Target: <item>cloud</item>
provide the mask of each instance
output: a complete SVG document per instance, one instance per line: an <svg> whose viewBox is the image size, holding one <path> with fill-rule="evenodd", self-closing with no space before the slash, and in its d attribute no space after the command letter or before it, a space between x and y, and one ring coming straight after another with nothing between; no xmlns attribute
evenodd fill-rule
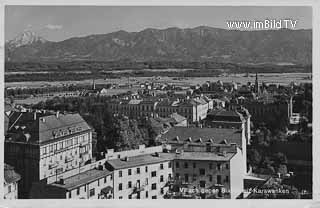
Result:
<svg viewBox="0 0 320 208"><path fill-rule="evenodd" d="M63 26L62 25L58 25L48 24L44 27L51 30L59 30L63 28Z"/></svg>

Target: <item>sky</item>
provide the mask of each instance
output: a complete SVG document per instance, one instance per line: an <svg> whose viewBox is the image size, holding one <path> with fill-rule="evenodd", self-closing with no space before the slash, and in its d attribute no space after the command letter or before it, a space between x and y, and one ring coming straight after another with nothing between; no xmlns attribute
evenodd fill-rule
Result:
<svg viewBox="0 0 320 208"><path fill-rule="evenodd" d="M5 39L10 40L25 30L30 30L48 40L55 41L61 41L73 37L80 37L95 34L104 34L120 30L124 30L130 32L137 32L149 28L164 29L169 27L190 28L196 27L201 25L227 29L227 21L254 20L260 21L267 19L271 20L288 19L297 20L297 25L296 29L308 29L312 28L312 7L297 7L279 6L275 7L221 6L141 6L19 6L7 5L5 9Z"/></svg>

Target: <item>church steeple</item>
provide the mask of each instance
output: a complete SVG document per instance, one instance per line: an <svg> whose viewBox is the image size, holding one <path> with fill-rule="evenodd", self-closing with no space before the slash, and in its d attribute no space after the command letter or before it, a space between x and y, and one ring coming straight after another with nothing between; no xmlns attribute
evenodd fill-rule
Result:
<svg viewBox="0 0 320 208"><path fill-rule="evenodd" d="M94 91L96 89L95 80L96 79L93 79L92 88Z"/></svg>
<svg viewBox="0 0 320 208"><path fill-rule="evenodd" d="M256 73L255 83L254 90L255 88L255 93L258 94L259 94L259 85L258 78L258 74Z"/></svg>

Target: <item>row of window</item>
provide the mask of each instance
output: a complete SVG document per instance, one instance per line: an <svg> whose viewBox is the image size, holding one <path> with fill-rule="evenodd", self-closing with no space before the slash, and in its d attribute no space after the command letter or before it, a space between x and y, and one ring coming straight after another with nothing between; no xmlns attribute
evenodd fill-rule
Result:
<svg viewBox="0 0 320 208"><path fill-rule="evenodd" d="M184 180L186 183L191 182L191 180L189 180L189 174L184 174ZM217 180L216 180L218 184L222 184L222 176L220 175L215 176L217 177ZM197 176L198 175L194 174L192 176L192 181L197 181L195 180L197 180ZM225 176L225 178L223 182L228 183L229 181L229 176ZM211 182L213 181L213 177L212 175L208 175L210 183ZM176 173L176 178L178 179L180 178L180 174L178 173Z"/></svg>
<svg viewBox="0 0 320 208"><path fill-rule="evenodd" d="M217 163L216 168L218 170L222 170L222 168L223 164L219 163ZM189 168L189 164L188 162L184 162L183 165L184 168ZM176 168L180 168L180 163L177 161L175 165ZM209 163L209 169L213 169L213 164L211 163ZM226 170L227 169L229 169L229 165L227 162L225 165ZM197 166L195 162L192 165L193 168L197 168L195 167ZM206 170L202 169L199 169L201 171L199 172L204 171Z"/></svg>
<svg viewBox="0 0 320 208"><path fill-rule="evenodd" d="M100 185L100 180L103 180L103 184L106 184L108 182L107 177L106 175L103 179L101 179L97 180L98 184L99 187ZM89 190L89 196L91 197L95 195L95 188L93 188ZM76 190L76 194L77 196L80 195L80 191L82 187L78 187ZM88 191L87 190L87 185L82 186L84 187L84 192ZM72 191L71 191L67 194L69 194L69 198L73 197L72 196ZM112 182L112 175L110 175L110 179Z"/></svg>
<svg viewBox="0 0 320 208"><path fill-rule="evenodd" d="M141 172L141 169L140 168L136 168L136 169L135 173L138 174L142 173ZM133 173L132 169L128 169L128 174L129 176L133 174ZM156 171L152 171L151 174L152 177L155 177L157 173ZM162 170L164 169L164 164L161 163L159 167L161 171ZM119 177L123 177L123 172L121 169L119 172ZM145 170L144 170L147 174L148 170L148 166L145 166ZM171 168L171 162L168 163L168 168Z"/></svg>
<svg viewBox="0 0 320 208"><path fill-rule="evenodd" d="M58 142L59 143L52 144L41 148L40 156L45 155L51 153L52 153L58 150L62 150L69 147L73 145L77 145L78 143L82 143L86 141L87 139L87 137L83 135L73 138Z"/></svg>

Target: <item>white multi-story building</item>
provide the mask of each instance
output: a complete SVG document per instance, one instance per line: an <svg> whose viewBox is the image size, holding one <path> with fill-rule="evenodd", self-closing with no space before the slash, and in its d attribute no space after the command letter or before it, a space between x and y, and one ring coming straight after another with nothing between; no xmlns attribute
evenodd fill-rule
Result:
<svg viewBox="0 0 320 208"><path fill-rule="evenodd" d="M114 172L114 199L153 199L162 198L169 188L167 184L169 180L172 176L172 155L167 153L158 153L133 156L110 160L106 161L106 168Z"/></svg>
<svg viewBox="0 0 320 208"><path fill-rule="evenodd" d="M92 157L92 129L83 119L79 114L63 114L58 112L54 115L46 113L27 112L23 113L17 111L15 116L11 116L5 144L5 162L15 167L21 175L21 186L19 189L19 195L23 198L27 198L33 182L38 182L50 178L54 178L58 181L59 179L64 177L63 174L68 171L80 168L90 161Z"/></svg>

